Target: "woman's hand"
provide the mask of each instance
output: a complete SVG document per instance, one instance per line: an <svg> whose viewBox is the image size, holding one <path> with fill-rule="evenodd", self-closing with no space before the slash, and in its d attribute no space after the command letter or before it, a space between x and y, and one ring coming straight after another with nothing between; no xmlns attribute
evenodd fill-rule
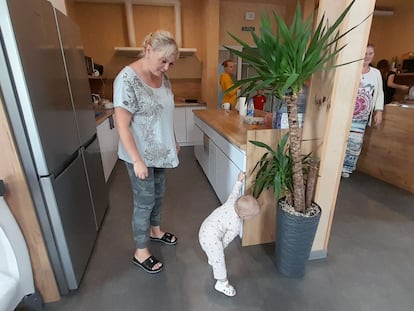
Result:
<svg viewBox="0 0 414 311"><path fill-rule="evenodd" d="M140 179L144 179L148 177L148 170L144 162L142 161L134 161L133 165L134 167L135 176Z"/></svg>
<svg viewBox="0 0 414 311"><path fill-rule="evenodd" d="M178 142L176 142L176 147L177 155L179 153L181 148Z"/></svg>
<svg viewBox="0 0 414 311"><path fill-rule="evenodd" d="M374 119L374 126L379 126L382 122L382 116L383 112L382 110L378 110L375 112Z"/></svg>

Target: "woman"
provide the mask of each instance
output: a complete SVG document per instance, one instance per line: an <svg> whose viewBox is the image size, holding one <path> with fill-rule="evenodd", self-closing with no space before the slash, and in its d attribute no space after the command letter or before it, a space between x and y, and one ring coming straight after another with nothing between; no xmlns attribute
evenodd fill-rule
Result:
<svg viewBox="0 0 414 311"><path fill-rule="evenodd" d="M153 257L147 247L148 239L174 246L178 240L173 234L160 230L160 221L162 202L165 190L165 168L175 168L179 162L178 158L179 146L176 142L173 127L173 121L174 101L170 83L166 74L169 68L178 58L179 54L177 46L171 34L165 31L158 31L146 36L143 42L144 48L136 61L123 68L114 81L114 100L116 124L120 139L118 154L120 159L125 161L131 184L133 195L133 216L132 221L133 233L136 246L133 263L149 273L157 273L163 269L163 264Z"/></svg>
<svg viewBox="0 0 414 311"><path fill-rule="evenodd" d="M369 65L372 61L374 56L374 47L372 44L368 44L363 64L362 74L359 82L359 86L352 121L350 132L347 144L343 168L342 171L342 177L346 178L350 177L350 175L356 168L357 161L362 148L364 132L367 124L371 126L371 120L373 117L374 125L377 126L382 122L382 115L384 103L384 95L382 85L382 79L379 70Z"/></svg>
<svg viewBox="0 0 414 311"><path fill-rule="evenodd" d="M237 93L238 89L235 89L229 92L225 93L226 90L233 86L233 82L232 75L234 75L235 71L235 63L230 59L223 61L222 66L224 67L224 71L220 76L220 84L223 94L224 94L223 99L223 103L229 102L231 106L231 109L234 109L236 103Z"/></svg>
<svg viewBox="0 0 414 311"><path fill-rule="evenodd" d="M394 81L396 74L394 71L391 71L389 63L386 59L383 59L378 62L377 67L380 70L383 81L384 100L384 104L388 104L392 102L392 101L397 88L405 92L408 92L409 88L409 86L395 83Z"/></svg>

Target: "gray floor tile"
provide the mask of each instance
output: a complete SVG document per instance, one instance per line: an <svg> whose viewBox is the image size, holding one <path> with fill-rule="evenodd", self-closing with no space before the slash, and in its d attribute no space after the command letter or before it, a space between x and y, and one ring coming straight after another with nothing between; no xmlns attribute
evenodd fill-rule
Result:
<svg viewBox="0 0 414 311"><path fill-rule="evenodd" d="M110 180L110 206L91 259L80 288L58 302L45 305L45 311L78 310L158 310L196 311L237 310L254 311L259 310L376 311L412 311L414 304L412 291L414 276L414 195L362 174L355 173L351 178L342 180L336 208L327 258L309 262L304 280L286 279L277 273L273 263L274 247L272 243L241 248L239 241L233 241L226 251L229 278L238 290L237 297L229 298L213 290L214 281L205 256L198 245L198 229L203 219L220 204L196 161L191 147L182 148L180 167L168 172L165 204L162 227L178 235L179 243L174 247L150 243L154 255L165 262L165 271L157 275L149 275L130 263L134 250L130 222L132 203L129 182L123 162L118 164Z"/></svg>

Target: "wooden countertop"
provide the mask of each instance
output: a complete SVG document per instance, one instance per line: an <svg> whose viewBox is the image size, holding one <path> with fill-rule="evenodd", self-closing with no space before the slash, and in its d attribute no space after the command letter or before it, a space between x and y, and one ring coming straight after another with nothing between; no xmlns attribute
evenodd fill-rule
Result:
<svg viewBox="0 0 414 311"><path fill-rule="evenodd" d="M247 132L250 130L258 130L271 129L271 126L261 125L250 125L244 122L242 117L239 115L238 111L233 110L229 111L224 111L226 110L211 108L213 109L199 110L195 110L194 114L210 126L226 139L233 144L242 150L246 150L247 140ZM264 117L265 112L260 111L256 111L254 115Z"/></svg>
<svg viewBox="0 0 414 311"><path fill-rule="evenodd" d="M179 108L180 107L206 107L206 103L196 103L180 102L175 102L175 107Z"/></svg>
<svg viewBox="0 0 414 311"><path fill-rule="evenodd" d="M96 122L96 126L100 125L103 122L110 116L114 114L114 109L109 109L95 108L95 113L102 113L95 117Z"/></svg>

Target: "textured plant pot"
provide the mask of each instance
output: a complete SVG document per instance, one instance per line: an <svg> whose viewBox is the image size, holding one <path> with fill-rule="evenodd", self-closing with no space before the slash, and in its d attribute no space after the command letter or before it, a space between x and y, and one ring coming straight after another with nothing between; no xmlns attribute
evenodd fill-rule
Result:
<svg viewBox="0 0 414 311"><path fill-rule="evenodd" d="M276 266L279 272L286 277L295 278L302 278L305 273L306 264L308 260L315 235L319 223L321 212L320 207L315 203L313 203L314 208L319 211L316 216L309 216L305 217L303 214L295 215L287 212L280 206L283 204L287 204L283 198L278 201L277 210L276 243L275 256L276 254Z"/></svg>

